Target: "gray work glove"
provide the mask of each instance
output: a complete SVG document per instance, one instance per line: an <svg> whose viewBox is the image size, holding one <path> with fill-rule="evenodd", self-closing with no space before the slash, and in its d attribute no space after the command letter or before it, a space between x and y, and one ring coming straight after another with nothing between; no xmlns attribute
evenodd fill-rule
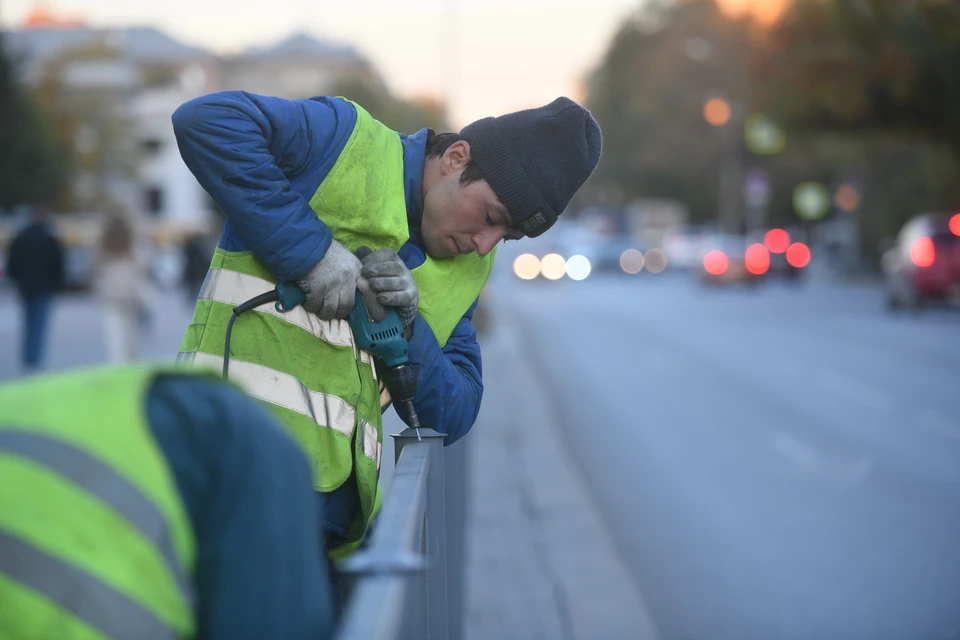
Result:
<svg viewBox="0 0 960 640"><path fill-rule="evenodd" d="M419 294L412 274L395 251L390 248L384 248L368 254L362 258L361 277L367 281L371 290L376 294L376 300L383 306L396 308L405 327L409 328L415 320L419 299Z"/></svg>
<svg viewBox="0 0 960 640"><path fill-rule="evenodd" d="M323 320L345 319L354 305L358 279L362 265L359 259L340 243L334 240L323 257L312 270L297 282L297 286L304 292L306 300L303 304L304 309L315 314Z"/></svg>

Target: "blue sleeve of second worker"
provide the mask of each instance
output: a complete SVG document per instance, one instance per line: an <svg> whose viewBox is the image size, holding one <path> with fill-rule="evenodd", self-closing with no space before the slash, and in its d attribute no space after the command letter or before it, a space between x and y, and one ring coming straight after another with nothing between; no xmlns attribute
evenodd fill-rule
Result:
<svg viewBox="0 0 960 640"><path fill-rule="evenodd" d="M197 544L195 577L198 599L198 638L209 640L232 640L238 638L309 638L319 640L332 638L335 624L332 591L322 544L310 469L304 454L260 405L237 390L217 381L190 376L159 376L147 400L147 416L155 438L167 459L193 527Z"/></svg>
<svg viewBox="0 0 960 640"><path fill-rule="evenodd" d="M353 105L339 98L321 97L305 100L288 100L237 91L225 91L196 98L180 106L173 116L173 126L182 158L201 185L216 202L227 218L231 233L236 234L246 248L251 249L279 281L294 280L306 274L324 255L332 240L331 232L310 207L309 200L335 162L350 136L356 121L356 111Z"/></svg>
<svg viewBox="0 0 960 640"><path fill-rule="evenodd" d="M417 393L414 403L421 425L428 426L446 434L445 444L449 445L465 435L472 427L478 415L483 392L481 353L472 319L478 302L476 300L457 325L445 345L441 348L431 328L419 314L415 321L409 347L411 362L419 367ZM394 407L404 422L408 422L408 415L404 408L395 403Z"/></svg>

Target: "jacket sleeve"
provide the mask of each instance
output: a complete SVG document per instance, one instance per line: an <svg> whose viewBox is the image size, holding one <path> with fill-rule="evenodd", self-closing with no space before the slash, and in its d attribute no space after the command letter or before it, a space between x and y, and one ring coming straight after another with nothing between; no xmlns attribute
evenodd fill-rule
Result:
<svg viewBox="0 0 960 640"><path fill-rule="evenodd" d="M477 305L476 300L457 325L444 347L441 348L432 330L422 316L417 316L409 346L411 362L419 367L417 392L414 405L422 426L429 426L446 435L445 445L451 444L465 435L472 427L478 414L483 393L481 354L472 318ZM405 423L409 424L409 417L404 407L394 403L395 409Z"/></svg>
<svg viewBox="0 0 960 640"><path fill-rule="evenodd" d="M173 115L173 126L182 158L202 186L220 207L235 233L280 281L294 280L306 274L324 255L332 240L331 232L310 207L302 192L312 194L324 177L323 166L330 167L348 138L357 117L354 107L342 99L325 97L293 101L230 90L200 97L183 104Z"/></svg>

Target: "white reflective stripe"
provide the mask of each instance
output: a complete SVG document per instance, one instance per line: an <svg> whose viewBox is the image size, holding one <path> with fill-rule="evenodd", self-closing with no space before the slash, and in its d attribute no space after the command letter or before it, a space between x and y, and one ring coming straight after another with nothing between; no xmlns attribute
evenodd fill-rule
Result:
<svg viewBox="0 0 960 640"><path fill-rule="evenodd" d="M248 395L266 402L286 408L309 418L319 425L334 429L348 437L353 435L356 411L345 401L339 397L310 390L293 376L264 366L231 358L228 377L230 381L239 385ZM177 362L212 368L218 375L223 369L223 357L197 352L178 354Z"/></svg>
<svg viewBox="0 0 960 640"><path fill-rule="evenodd" d="M389 391L383 383L380 383L379 387L380 393L380 397L381 413L384 413L388 409L392 402L392 398Z"/></svg>
<svg viewBox="0 0 960 640"><path fill-rule="evenodd" d="M208 271L198 297L202 300L210 300L236 306L272 289L275 285L264 279L221 268L213 268ZM258 306L257 311L267 313L305 330L324 341L334 345L354 347L354 353L358 352L347 320L324 321L301 307L282 313L277 311L274 303ZM367 352L361 351L359 357L362 362L371 366L374 379L377 379L376 368L373 364L373 356Z"/></svg>
<svg viewBox="0 0 960 640"><path fill-rule="evenodd" d="M361 350L360 355L360 361L366 364L370 365L372 373L373 378L375 381L378 380L376 367L374 363L374 357L369 353Z"/></svg>
<svg viewBox="0 0 960 640"><path fill-rule="evenodd" d="M364 455L375 462L378 470L380 468L382 445L379 441L378 434L376 427L361 419L362 429L362 447Z"/></svg>
<svg viewBox="0 0 960 640"><path fill-rule="evenodd" d="M273 289L275 285L264 279L220 268L213 268L208 271L198 298L202 300L211 300L231 305L235 307L257 296ZM260 312L267 313L299 327L330 344L353 347L355 345L352 333L346 320L325 321L299 307L283 313L276 310L274 302L255 308Z"/></svg>

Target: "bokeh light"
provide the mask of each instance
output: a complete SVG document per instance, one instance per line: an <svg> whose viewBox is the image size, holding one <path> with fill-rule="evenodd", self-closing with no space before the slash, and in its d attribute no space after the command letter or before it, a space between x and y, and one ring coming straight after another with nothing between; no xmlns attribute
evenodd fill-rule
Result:
<svg viewBox="0 0 960 640"><path fill-rule="evenodd" d="M589 261L585 256L579 255L575 255L566 260L566 271L570 278L576 281L580 281L585 279L591 274L591 265Z"/></svg>
<svg viewBox="0 0 960 640"><path fill-rule="evenodd" d="M531 254L522 254L515 259L513 265L513 269L516 276L524 280L534 280L540 273L541 267L540 260L535 256Z"/></svg>
<svg viewBox="0 0 960 640"><path fill-rule="evenodd" d="M663 272L667 266L667 258L665 252L658 248L648 250L644 257L645 266L648 272L655 274Z"/></svg>
<svg viewBox="0 0 960 640"><path fill-rule="evenodd" d="M704 268L709 274L717 276L721 275L727 270L728 264L728 259L725 253L719 250L711 250L704 256L703 263Z"/></svg>
<svg viewBox="0 0 960 640"><path fill-rule="evenodd" d="M767 249L772 253L784 253L790 245L790 237L788 232L782 229L770 229L764 236L764 243Z"/></svg>
<svg viewBox="0 0 960 640"><path fill-rule="evenodd" d="M809 247L801 242L795 242L789 246L786 252L786 259L788 263L795 268L802 268L808 265L811 259L811 253Z"/></svg>
<svg viewBox="0 0 960 640"><path fill-rule="evenodd" d="M917 267L929 267L933 265L936 255L935 247L931 238L927 237L919 237L911 246L910 253L911 259Z"/></svg>
<svg viewBox="0 0 960 640"><path fill-rule="evenodd" d="M841 211L850 212L858 208L860 201L860 194L852 185L844 184L838 188L834 195L834 202Z"/></svg>
<svg viewBox="0 0 960 640"><path fill-rule="evenodd" d="M752 274L757 275L762 275L768 271L770 264L770 253L764 245L757 243L753 243L746 250L744 260L746 269Z"/></svg>
<svg viewBox="0 0 960 640"><path fill-rule="evenodd" d="M731 108L728 102L721 98L714 98L709 100L704 104L703 111L703 118L710 124L717 127L722 126L729 122L732 114Z"/></svg>
<svg viewBox="0 0 960 640"><path fill-rule="evenodd" d="M639 250L631 248L623 252L620 258L619 264L624 272L631 275L639 273L644 267L645 262L643 254Z"/></svg>
<svg viewBox="0 0 960 640"><path fill-rule="evenodd" d="M960 236L960 212L952 216L949 222L949 228L951 232L955 235Z"/></svg>
<svg viewBox="0 0 960 640"><path fill-rule="evenodd" d="M544 277L551 280L560 280L566 273L566 260L560 255L555 253L551 253L542 258L540 266L541 272Z"/></svg>

